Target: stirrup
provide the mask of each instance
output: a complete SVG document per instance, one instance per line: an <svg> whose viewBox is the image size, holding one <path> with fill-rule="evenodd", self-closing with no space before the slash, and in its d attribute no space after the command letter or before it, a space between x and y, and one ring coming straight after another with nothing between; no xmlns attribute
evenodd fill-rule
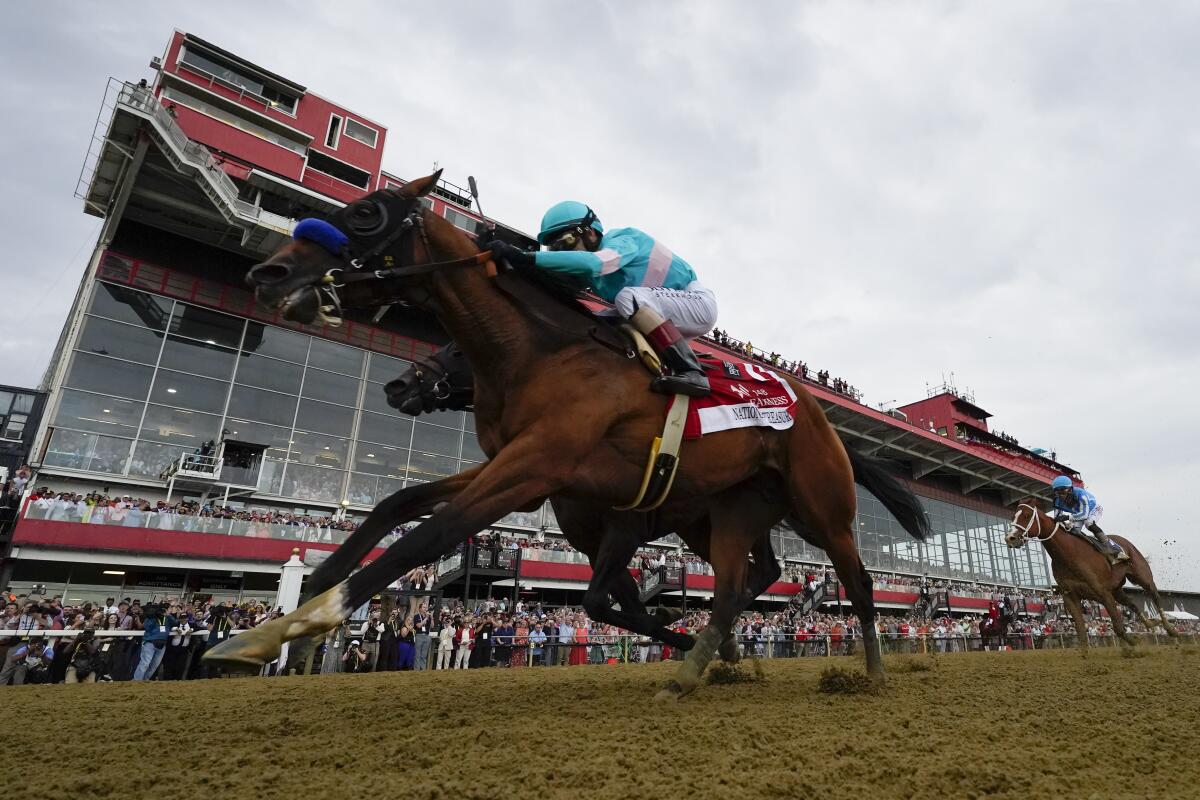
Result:
<svg viewBox="0 0 1200 800"><path fill-rule="evenodd" d="M662 394L671 395L681 394L691 397L705 397L711 394L711 387L706 376L701 373L691 372L685 372L680 374L663 375L655 378L651 384L652 391Z"/></svg>

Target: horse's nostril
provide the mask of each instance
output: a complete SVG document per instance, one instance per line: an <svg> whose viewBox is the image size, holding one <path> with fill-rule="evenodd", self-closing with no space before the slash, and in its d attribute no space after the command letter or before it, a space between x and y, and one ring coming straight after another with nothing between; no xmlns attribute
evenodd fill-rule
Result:
<svg viewBox="0 0 1200 800"><path fill-rule="evenodd" d="M283 264L263 263L252 268L247 275L247 281L253 284L257 284L261 285L266 284L276 283L288 277L291 271L290 266Z"/></svg>

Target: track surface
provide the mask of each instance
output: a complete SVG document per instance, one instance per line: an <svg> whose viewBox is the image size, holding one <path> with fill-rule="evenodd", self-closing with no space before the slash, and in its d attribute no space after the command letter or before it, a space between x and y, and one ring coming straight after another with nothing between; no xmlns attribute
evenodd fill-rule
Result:
<svg viewBox="0 0 1200 800"><path fill-rule="evenodd" d="M819 673L828 666L859 667L854 658L763 661L764 681L705 686L680 704L662 706L651 699L675 665L603 666L159 683L0 688L0 720L5 731L4 784L10 797L73 798L365 798L630 797L963 798L1197 798L1200 792L1200 653L1194 648L1143 648L1136 659L1103 649L1084 659L1071 651L945 655L933 659L889 657L890 683L881 695L829 695L818 692ZM915 661L928 670L902 672Z"/></svg>

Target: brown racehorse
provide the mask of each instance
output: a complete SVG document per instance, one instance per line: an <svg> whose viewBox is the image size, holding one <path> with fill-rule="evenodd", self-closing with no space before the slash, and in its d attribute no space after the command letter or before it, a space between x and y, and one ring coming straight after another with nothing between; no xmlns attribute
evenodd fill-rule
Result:
<svg viewBox="0 0 1200 800"><path fill-rule="evenodd" d="M476 376L476 430L488 463L404 497L405 511L450 497L445 506L393 545L380 558L282 618L264 624L209 651L204 658L214 663L261 664L276 658L284 642L328 631L400 574L430 562L505 515L555 496L590 507L628 504L640 486L650 442L661 432L668 398L648 392L646 372L578 327L562 322L562 306L539 306L527 280L516 274L495 275L496 264L448 220L429 212L419 200L436 186L438 173L397 188L374 192L335 213L328 221L347 241L326 235L292 240L247 275L260 304L306 324L336 305L335 287L364 277L376 304L401 301L429 309L466 354ZM854 544L854 470L878 470L845 448L813 397L793 379L798 404L791 429L742 428L684 442L669 505L648 517L651 527L681 532L699 524L710 528L710 558L716 578L712 615L663 696L677 697L698 686L705 667L746 605L748 554L771 527L787 517L828 555L863 626L868 672L883 680L870 578ZM923 539L927 524L915 498L892 478L891 498L909 507L900 519L910 533ZM379 541L399 513L391 497L372 512L355 535Z"/></svg>
<svg viewBox="0 0 1200 800"><path fill-rule="evenodd" d="M1027 497L1018 504L1011 531L1006 535L1006 543L1013 548L1023 547L1028 541L1039 541L1051 557L1054 578L1076 627L1078 646L1084 650L1089 645L1081 601L1088 600L1101 603L1110 617L1114 630L1125 645L1134 645L1135 641L1126 628L1120 605L1130 607L1148 630L1159 624L1172 637L1178 638L1177 632L1168 624L1149 564L1139 550L1123 537L1109 536L1123 546L1130 559L1111 566L1107 558L1080 537L1067 531L1043 510L1041 501L1034 497ZM1159 615L1157 620L1149 621L1122 588L1127 580L1142 588L1150 597Z"/></svg>

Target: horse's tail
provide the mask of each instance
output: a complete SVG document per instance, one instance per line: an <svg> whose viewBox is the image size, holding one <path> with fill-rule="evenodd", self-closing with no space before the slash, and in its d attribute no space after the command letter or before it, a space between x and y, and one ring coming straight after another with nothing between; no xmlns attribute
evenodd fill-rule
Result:
<svg viewBox="0 0 1200 800"><path fill-rule="evenodd" d="M905 531L918 541L926 541L930 534L929 523L922 505L915 495L885 468L881 460L865 455L843 442L852 466L854 481L876 497L899 522Z"/></svg>

